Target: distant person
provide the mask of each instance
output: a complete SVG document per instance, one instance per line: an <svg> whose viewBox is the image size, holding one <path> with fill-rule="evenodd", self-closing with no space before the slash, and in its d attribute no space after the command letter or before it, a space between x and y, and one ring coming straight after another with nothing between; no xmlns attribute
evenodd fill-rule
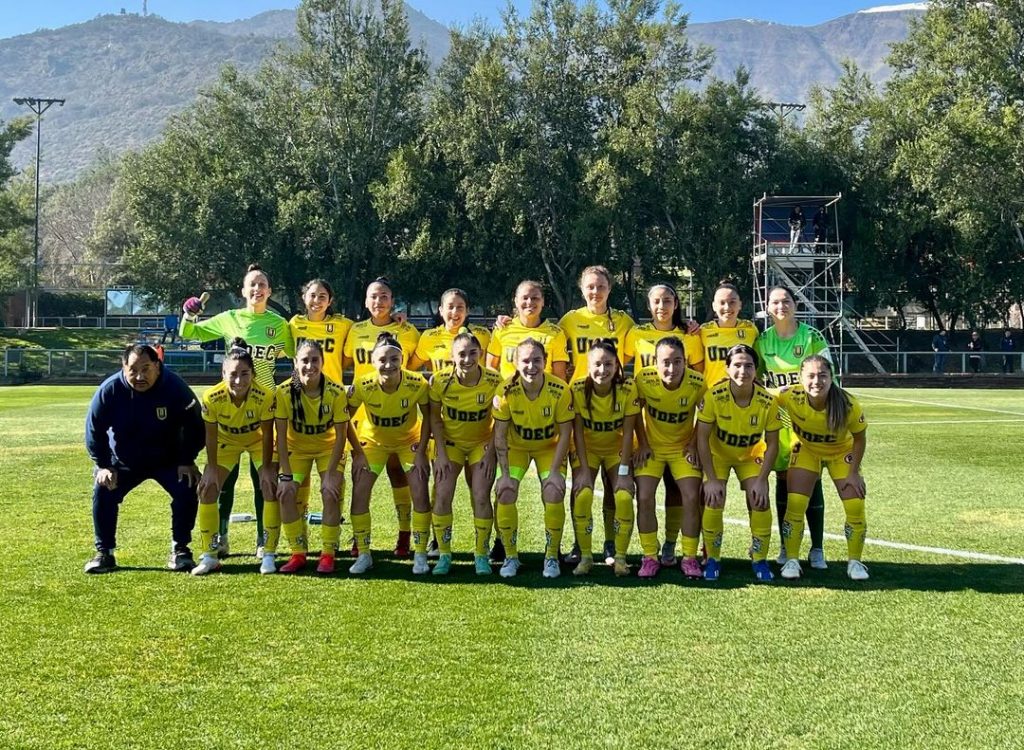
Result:
<svg viewBox="0 0 1024 750"><path fill-rule="evenodd" d="M179 316L173 313L164 316L164 330L159 344L164 344L169 343L173 346L178 336L178 330L180 322Z"/></svg>
<svg viewBox="0 0 1024 750"><path fill-rule="evenodd" d="M828 214L827 209L824 205L819 207L812 220L812 225L814 233L814 243L826 243L828 240Z"/></svg>
<svg viewBox="0 0 1024 750"><path fill-rule="evenodd" d="M934 353L933 369L933 373L945 373L945 362L947 355L950 350L947 331L941 330L933 337L932 344L932 349Z"/></svg>
<svg viewBox="0 0 1024 750"><path fill-rule="evenodd" d="M1016 350L1016 343L1011 329L1005 329L1003 338L1000 341L1000 349L1002 352L1002 371L1005 375L1014 372L1014 353Z"/></svg>
<svg viewBox="0 0 1024 750"><path fill-rule="evenodd" d="M172 549L167 567L177 571L190 571L195 562L189 547L197 513L198 502L195 488L200 476L194 461L204 444L204 428L199 405L195 395L179 376L163 367L153 347L145 344L131 344L122 353L122 370L103 381L92 400L86 417L85 440L88 453L94 464L93 515L96 555L84 566L85 573L105 573L117 570L114 554L119 506L129 492L147 479L154 479L171 497Z"/></svg>
<svg viewBox="0 0 1024 750"><path fill-rule="evenodd" d="M802 231L806 223L801 206L795 206L791 211L788 219L788 223L790 231L790 253L795 252L797 246L800 241Z"/></svg>
<svg viewBox="0 0 1024 750"><path fill-rule="evenodd" d="M976 374L980 372L983 362L982 353L985 349L984 341L981 337L979 332L975 330L971 332L971 337L967 344L967 349L969 353L968 361L972 372Z"/></svg>

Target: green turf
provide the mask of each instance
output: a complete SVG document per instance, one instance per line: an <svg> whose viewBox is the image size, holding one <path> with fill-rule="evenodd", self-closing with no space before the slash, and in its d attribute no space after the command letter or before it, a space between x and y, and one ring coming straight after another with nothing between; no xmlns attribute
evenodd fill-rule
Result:
<svg viewBox="0 0 1024 750"><path fill-rule="evenodd" d="M118 574L89 578L80 571L91 550L89 463L80 442L90 387L0 388L4 490L0 495L0 541L7 552L0 601L0 684L7 686L0 716L0 748L542 747L779 748L921 747L1019 748L1024 642L1024 566L867 547L872 580L855 586L844 577L843 545L829 541L830 570L793 585L752 584L743 526L727 525L725 575L717 586L683 583L677 571L664 571L654 582L615 579L603 565L587 580L544 581L539 572L540 516L536 486L529 485L521 501L527 569L512 582L474 577L469 554L472 532L464 493L457 498L455 570L448 580L413 579L409 563L380 554L369 578L259 577L254 558L241 554L228 559L224 573L197 579L164 571L169 523L166 501L153 486L138 489L122 507ZM869 537L1024 558L1024 478L1018 468L1024 396L1021 391L860 391L871 425L867 460ZM382 549L395 533L389 498L379 491L374 500L375 538ZM232 547L240 553L253 547L250 523L232 528ZM841 507L827 488L828 531L842 532ZM733 484L726 516L743 516ZM241 479L240 511L252 507Z"/></svg>

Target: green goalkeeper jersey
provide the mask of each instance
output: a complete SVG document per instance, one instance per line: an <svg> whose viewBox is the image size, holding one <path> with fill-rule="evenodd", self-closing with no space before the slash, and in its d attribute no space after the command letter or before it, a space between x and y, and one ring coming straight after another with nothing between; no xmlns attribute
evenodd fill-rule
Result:
<svg viewBox="0 0 1024 750"><path fill-rule="evenodd" d="M251 312L245 309L234 309L220 313L202 322L191 322L183 315L180 328L182 338L197 339L204 342L222 338L228 346L233 338L240 337L246 341L248 350L254 359L256 381L266 388L273 389L275 385L274 376L276 359L283 356L294 357L294 344L289 324L285 318L270 310L260 313Z"/></svg>
<svg viewBox="0 0 1024 750"><path fill-rule="evenodd" d="M783 338L778 335L774 326L770 327L755 340L755 348L761 359L759 371L767 388L775 390L798 383L800 367L803 360L812 355L819 354L832 361L826 341L820 331L800 321L794 335L788 338Z"/></svg>

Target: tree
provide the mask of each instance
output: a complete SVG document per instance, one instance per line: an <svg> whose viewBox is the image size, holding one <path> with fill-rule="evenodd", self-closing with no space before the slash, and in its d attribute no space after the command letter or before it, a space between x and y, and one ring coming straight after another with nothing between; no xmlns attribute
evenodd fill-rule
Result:
<svg viewBox="0 0 1024 750"><path fill-rule="evenodd" d="M15 181L16 170L10 161L10 154L15 145L31 133L31 119L19 118L5 123L0 120L0 295L6 295L28 282L27 275L32 263L32 243L24 229L32 225L32 213L31 192L27 181Z"/></svg>

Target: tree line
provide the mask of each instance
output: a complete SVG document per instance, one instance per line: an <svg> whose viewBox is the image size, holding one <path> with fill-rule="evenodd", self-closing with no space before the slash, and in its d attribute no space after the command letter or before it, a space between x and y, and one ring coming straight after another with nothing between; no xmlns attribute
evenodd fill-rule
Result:
<svg viewBox="0 0 1024 750"><path fill-rule="evenodd" d="M1012 1L937 0L891 54L892 78L880 89L850 64L835 87L812 91L806 120L781 122L767 110L743 69L730 80L708 79L712 51L688 42L683 8L657 0L611 0L606 3L536 0L528 15L508 11L499 27L476 26L452 32L451 52L434 72L411 42L400 2L304 0L298 11L298 45L277 51L251 76L229 66L189 109L171 119L161 139L138 153L103 162L75 183L49 190L44 211L48 259L60 250L89 262L67 264L68 287L104 263L117 269L116 281L135 284L174 306L197 289L235 289L245 265L258 260L268 271L280 302L295 310L301 283L317 275L335 283L340 308L356 314L366 282L387 274L404 300L432 300L448 286L464 286L487 311L506 310L516 281L531 277L544 281L552 314L578 305L575 282L581 267L600 261L619 279L612 304L642 313L644 287L655 281L679 282L687 268L706 301L719 280L730 276L749 289L752 202L762 194L843 194L838 225L847 250L846 283L858 312L917 301L948 324L1003 320L1024 295L1024 8ZM13 177L0 206L0 278L9 290L17 268L18 211L19 178ZM2 157L23 133L15 121L0 144Z"/></svg>

